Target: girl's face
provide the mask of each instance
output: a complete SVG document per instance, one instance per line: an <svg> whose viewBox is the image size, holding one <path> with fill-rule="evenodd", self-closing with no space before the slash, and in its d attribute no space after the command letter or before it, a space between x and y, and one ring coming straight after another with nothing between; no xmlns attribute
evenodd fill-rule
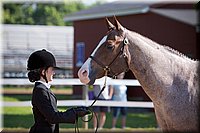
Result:
<svg viewBox="0 0 200 133"><path fill-rule="evenodd" d="M53 81L53 77L55 73L55 72L53 67L49 67L46 71L46 77L48 82L49 82Z"/></svg>

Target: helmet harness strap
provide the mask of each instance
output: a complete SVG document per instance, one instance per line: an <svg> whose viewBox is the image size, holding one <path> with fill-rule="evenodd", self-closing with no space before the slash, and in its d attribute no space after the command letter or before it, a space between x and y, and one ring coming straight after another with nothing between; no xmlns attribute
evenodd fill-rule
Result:
<svg viewBox="0 0 200 133"><path fill-rule="evenodd" d="M46 68L42 69L44 70L44 74L42 73L41 75L43 79L44 79L46 83L48 83L47 76L46 77L46 72L48 68L47 66Z"/></svg>

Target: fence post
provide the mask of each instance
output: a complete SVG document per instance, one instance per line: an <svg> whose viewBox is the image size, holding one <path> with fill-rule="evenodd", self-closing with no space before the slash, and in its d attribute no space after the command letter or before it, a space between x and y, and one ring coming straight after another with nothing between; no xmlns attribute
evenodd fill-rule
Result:
<svg viewBox="0 0 200 133"><path fill-rule="evenodd" d="M84 101L85 99L85 103L87 103L89 99L88 94L88 85L84 85L83 88L82 93L82 97ZM82 126L84 129L88 129L88 122L84 122L83 121ZM86 117L85 115L83 119L86 121L88 120L88 116L86 114Z"/></svg>

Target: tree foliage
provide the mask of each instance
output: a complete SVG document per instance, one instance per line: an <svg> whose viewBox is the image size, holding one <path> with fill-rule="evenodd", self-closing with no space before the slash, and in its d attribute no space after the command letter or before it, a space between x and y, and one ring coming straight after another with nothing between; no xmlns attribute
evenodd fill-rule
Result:
<svg viewBox="0 0 200 133"><path fill-rule="evenodd" d="M25 3L21 4L11 3L3 4L3 23L6 24L17 24L44 25L56 25L58 26L71 25L71 23L68 23L64 22L64 16L71 13L88 8L80 1L70 1L72 2L62 3L49 4L47 3Z"/></svg>

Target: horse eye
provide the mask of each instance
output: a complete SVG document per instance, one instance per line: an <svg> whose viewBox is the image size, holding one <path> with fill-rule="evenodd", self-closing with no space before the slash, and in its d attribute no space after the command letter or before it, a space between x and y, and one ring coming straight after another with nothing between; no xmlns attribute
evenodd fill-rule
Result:
<svg viewBox="0 0 200 133"><path fill-rule="evenodd" d="M107 49L112 50L114 47L114 45L108 44L107 47Z"/></svg>

